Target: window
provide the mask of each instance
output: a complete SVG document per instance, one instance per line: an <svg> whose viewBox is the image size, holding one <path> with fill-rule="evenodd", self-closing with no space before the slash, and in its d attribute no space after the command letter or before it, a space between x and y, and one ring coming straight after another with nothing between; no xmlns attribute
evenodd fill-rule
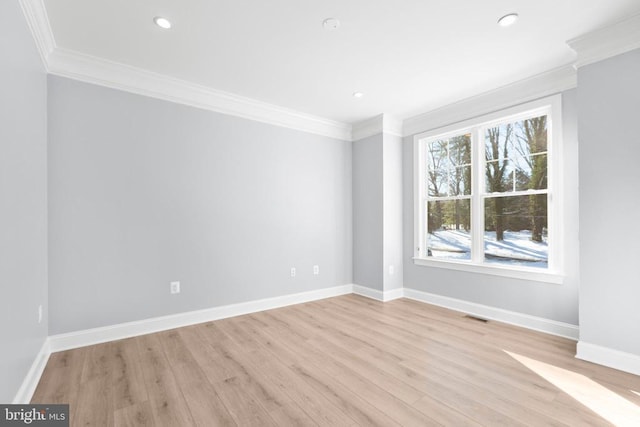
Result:
<svg viewBox="0 0 640 427"><path fill-rule="evenodd" d="M560 171L558 165L560 154L560 95L456 125L415 136L416 183L415 188L415 262L419 264L555 282L559 282L561 246L562 239L558 224L560 217Z"/></svg>

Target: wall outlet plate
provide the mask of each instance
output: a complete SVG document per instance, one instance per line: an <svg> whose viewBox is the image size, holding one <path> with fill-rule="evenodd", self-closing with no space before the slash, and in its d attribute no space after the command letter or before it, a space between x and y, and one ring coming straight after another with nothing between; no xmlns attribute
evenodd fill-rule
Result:
<svg viewBox="0 0 640 427"><path fill-rule="evenodd" d="M318 265L314 265L313 268L313 274L315 275L319 275L319 267Z"/></svg>
<svg viewBox="0 0 640 427"><path fill-rule="evenodd" d="M179 281L175 281L170 283L170 290L171 294L177 294L181 292L180 286L180 282Z"/></svg>

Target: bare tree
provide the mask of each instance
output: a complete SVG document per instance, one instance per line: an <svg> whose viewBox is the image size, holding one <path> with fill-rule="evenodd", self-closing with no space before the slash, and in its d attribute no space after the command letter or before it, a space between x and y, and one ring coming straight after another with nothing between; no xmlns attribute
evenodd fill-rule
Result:
<svg viewBox="0 0 640 427"><path fill-rule="evenodd" d="M471 186L471 170L470 166L471 160L471 143L470 134L454 136L449 143L449 156L454 168L451 175L450 190L450 194L457 196L467 194ZM468 209L464 208L467 204L457 198L454 203L454 213L456 230L460 230L461 225L468 231L470 227L470 219Z"/></svg>
<svg viewBox="0 0 640 427"><path fill-rule="evenodd" d="M429 165L428 172L428 187L429 196L436 197L446 195L445 189L440 187L447 184L446 176L443 175L447 173L447 141L443 140L439 140L428 144L428 161ZM440 203L434 202L430 202L428 212L428 232L432 233L442 225L442 219L443 215Z"/></svg>
<svg viewBox="0 0 640 427"><path fill-rule="evenodd" d="M542 153L547 151L547 116L543 116L530 119L524 121L524 133L529 150L532 155L528 157L528 161L531 172L531 178L529 184L529 189L547 189L547 158L546 154L542 154L536 155L536 153ZM529 210L531 217L532 233L531 240L539 242L543 241L542 237L543 229L547 223L547 198L543 195L531 195L530 200Z"/></svg>
<svg viewBox="0 0 640 427"><path fill-rule="evenodd" d="M513 133L513 126L510 124L499 126L487 129L486 134L485 153L487 162L486 177L489 192L504 192L506 180L505 173L509 164L508 153L509 146ZM496 240L500 241L504 240L505 223L504 219L505 201L503 197L494 197L490 199L493 206L493 214L488 220L492 221L496 234Z"/></svg>

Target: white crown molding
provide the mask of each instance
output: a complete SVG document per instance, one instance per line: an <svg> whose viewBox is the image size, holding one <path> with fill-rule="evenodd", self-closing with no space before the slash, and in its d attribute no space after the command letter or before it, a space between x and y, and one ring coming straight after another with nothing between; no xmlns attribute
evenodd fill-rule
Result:
<svg viewBox="0 0 640 427"><path fill-rule="evenodd" d="M171 77L134 67L85 54L57 47L51 28L43 0L20 0L22 9L43 61L47 73L147 96L274 125L351 142L351 125L300 112Z"/></svg>
<svg viewBox="0 0 640 427"><path fill-rule="evenodd" d="M352 130L352 141L356 141L367 138L371 136L377 135L383 133L383 120L384 114L378 115L357 123L353 125Z"/></svg>
<svg viewBox="0 0 640 427"><path fill-rule="evenodd" d="M387 114L381 114L357 123L352 126L352 141L356 141L376 135L385 133L397 136L402 136L402 121L395 118Z"/></svg>
<svg viewBox="0 0 640 427"><path fill-rule="evenodd" d="M38 50L46 70L48 71L48 59L50 54L55 50L56 46L55 40L52 32L43 0L20 0L20 5L27 22L29 28L34 38Z"/></svg>
<svg viewBox="0 0 640 427"><path fill-rule="evenodd" d="M351 125L303 113L222 91L119 63L57 47L48 57L48 69L51 74L151 97L270 124L347 141L351 141Z"/></svg>
<svg viewBox="0 0 640 427"><path fill-rule="evenodd" d="M383 132L392 135L402 137L403 135L403 121L384 113L383 118Z"/></svg>
<svg viewBox="0 0 640 427"><path fill-rule="evenodd" d="M625 20L609 26L591 32L568 41L568 45L577 53L578 57L576 63L577 68L612 57L636 49L640 48L640 14L637 14Z"/></svg>
<svg viewBox="0 0 640 427"><path fill-rule="evenodd" d="M616 369L636 375L640 375L640 355L625 352L589 343L581 340L577 344L577 351L576 358Z"/></svg>
<svg viewBox="0 0 640 427"><path fill-rule="evenodd" d="M142 320L62 334L54 335L49 337L50 351L55 352L152 333L247 314L308 302L341 295L353 293L353 285L348 284L334 287L264 299L217 307Z"/></svg>
<svg viewBox="0 0 640 427"><path fill-rule="evenodd" d="M40 350L36 356L13 401L13 404L29 404L43 373L51 353L49 338L46 338L43 343Z"/></svg>
<svg viewBox="0 0 640 427"><path fill-rule="evenodd" d="M575 68L571 65L567 65L531 77L439 108L404 120L403 135L409 136L435 129L486 114L561 92L577 87L577 76Z"/></svg>
<svg viewBox="0 0 640 427"><path fill-rule="evenodd" d="M511 311L439 295L429 293L408 288L404 288L404 297L472 315L482 318L494 320L533 330L567 338L574 340L578 340L579 330L578 326L556 321Z"/></svg>

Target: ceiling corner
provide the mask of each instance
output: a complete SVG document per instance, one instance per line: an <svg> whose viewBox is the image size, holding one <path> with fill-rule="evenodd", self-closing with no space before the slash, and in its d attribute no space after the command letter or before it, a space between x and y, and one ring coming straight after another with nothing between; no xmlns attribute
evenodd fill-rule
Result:
<svg viewBox="0 0 640 427"><path fill-rule="evenodd" d="M577 54L576 68L615 56L635 49L640 48L640 14L636 14L631 17L617 23L588 33L566 42Z"/></svg>

